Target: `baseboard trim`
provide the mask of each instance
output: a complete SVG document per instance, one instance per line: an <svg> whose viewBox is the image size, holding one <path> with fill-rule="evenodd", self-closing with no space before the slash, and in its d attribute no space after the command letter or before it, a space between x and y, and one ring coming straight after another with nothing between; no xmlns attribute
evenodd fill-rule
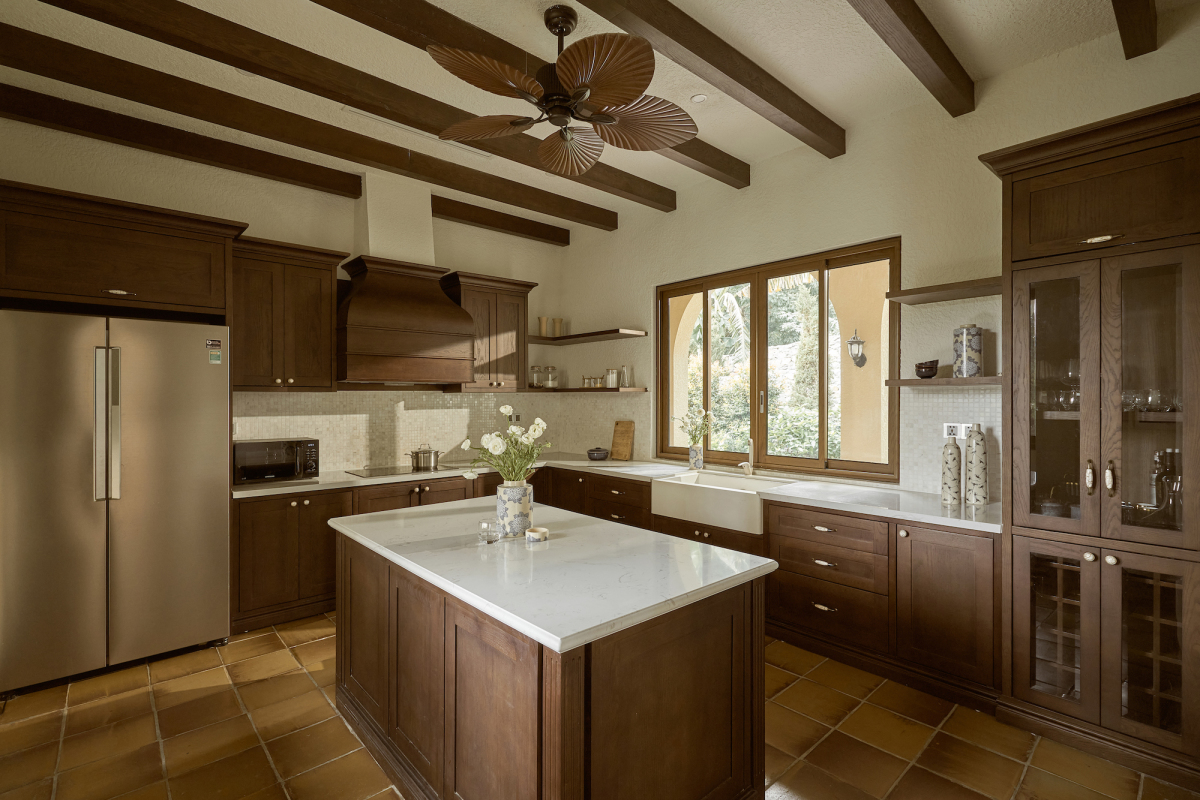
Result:
<svg viewBox="0 0 1200 800"><path fill-rule="evenodd" d="M332 596L303 604L249 616L242 616L231 619L230 627L233 634L246 632L269 626L281 624L328 612L335 611L336 598Z"/></svg>

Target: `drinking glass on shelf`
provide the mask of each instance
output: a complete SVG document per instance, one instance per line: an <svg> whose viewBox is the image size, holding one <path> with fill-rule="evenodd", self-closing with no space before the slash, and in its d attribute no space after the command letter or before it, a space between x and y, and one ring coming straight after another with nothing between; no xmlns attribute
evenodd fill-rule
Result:
<svg viewBox="0 0 1200 800"><path fill-rule="evenodd" d="M1131 411L1136 410L1138 403L1138 393L1134 390L1127 389L1122 391L1122 409L1125 411Z"/></svg>
<svg viewBox="0 0 1200 800"><path fill-rule="evenodd" d="M1149 410L1149 391L1145 389L1140 389L1136 391L1136 406L1137 410L1144 412Z"/></svg>
<svg viewBox="0 0 1200 800"><path fill-rule="evenodd" d="M1078 387L1081 381L1080 374L1080 362L1078 358L1069 359L1063 379L1063 383L1069 386Z"/></svg>
<svg viewBox="0 0 1200 800"><path fill-rule="evenodd" d="M1145 396L1146 410L1154 412L1165 410L1162 390L1156 389L1150 389L1145 391Z"/></svg>
<svg viewBox="0 0 1200 800"><path fill-rule="evenodd" d="M494 517L480 519L478 523L480 543L489 544L497 542L501 538L502 532L499 523Z"/></svg>
<svg viewBox="0 0 1200 800"><path fill-rule="evenodd" d="M1079 408L1081 395L1078 388L1067 390L1067 410L1078 410Z"/></svg>
<svg viewBox="0 0 1200 800"><path fill-rule="evenodd" d="M1183 409L1183 396L1182 392L1176 391L1172 393L1171 400L1171 404L1170 411L1181 412Z"/></svg>

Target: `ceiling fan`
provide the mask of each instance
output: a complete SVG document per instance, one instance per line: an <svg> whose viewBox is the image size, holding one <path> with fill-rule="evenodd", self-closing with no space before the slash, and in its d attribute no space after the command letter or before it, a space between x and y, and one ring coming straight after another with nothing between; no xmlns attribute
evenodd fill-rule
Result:
<svg viewBox="0 0 1200 800"><path fill-rule="evenodd" d="M649 43L641 37L625 34L600 34L579 39L564 50L564 37L576 29L577 13L566 5L548 7L544 16L547 29L558 38L558 59L537 70L536 79L498 60L470 51L431 44L426 50L440 66L473 86L496 94L525 100L538 108L539 116L488 115L456 123L439 134L442 140L463 141L517 135L544 121L559 128L543 140L537 151L547 169L566 176L578 176L594 166L606 143L623 149L644 151L669 148L692 139L699 132L692 118L678 105L644 93L654 74L654 53Z"/></svg>

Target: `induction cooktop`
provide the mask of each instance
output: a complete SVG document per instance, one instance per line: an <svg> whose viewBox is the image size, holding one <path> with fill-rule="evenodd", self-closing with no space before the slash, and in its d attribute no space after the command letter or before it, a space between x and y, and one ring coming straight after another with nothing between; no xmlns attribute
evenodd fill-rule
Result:
<svg viewBox="0 0 1200 800"><path fill-rule="evenodd" d="M415 469L410 466L399 466L369 467L358 470L348 470L347 474L365 478L369 478L393 476L400 476L412 474L426 474L444 471L461 471L467 467L464 465L442 465L435 469Z"/></svg>

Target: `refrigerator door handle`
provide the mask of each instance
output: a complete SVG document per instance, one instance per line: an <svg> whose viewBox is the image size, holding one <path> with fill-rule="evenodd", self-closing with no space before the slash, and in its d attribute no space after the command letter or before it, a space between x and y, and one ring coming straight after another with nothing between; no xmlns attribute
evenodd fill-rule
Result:
<svg viewBox="0 0 1200 800"><path fill-rule="evenodd" d="M108 401L109 410L108 429L108 448L109 500L119 500L121 496L121 347L109 347L108 380L109 384Z"/></svg>
<svg viewBox="0 0 1200 800"><path fill-rule="evenodd" d="M107 427L108 408L106 394L108 378L107 373L107 347L96 347L94 354L93 471L93 501L107 500L107 448L105 435Z"/></svg>

